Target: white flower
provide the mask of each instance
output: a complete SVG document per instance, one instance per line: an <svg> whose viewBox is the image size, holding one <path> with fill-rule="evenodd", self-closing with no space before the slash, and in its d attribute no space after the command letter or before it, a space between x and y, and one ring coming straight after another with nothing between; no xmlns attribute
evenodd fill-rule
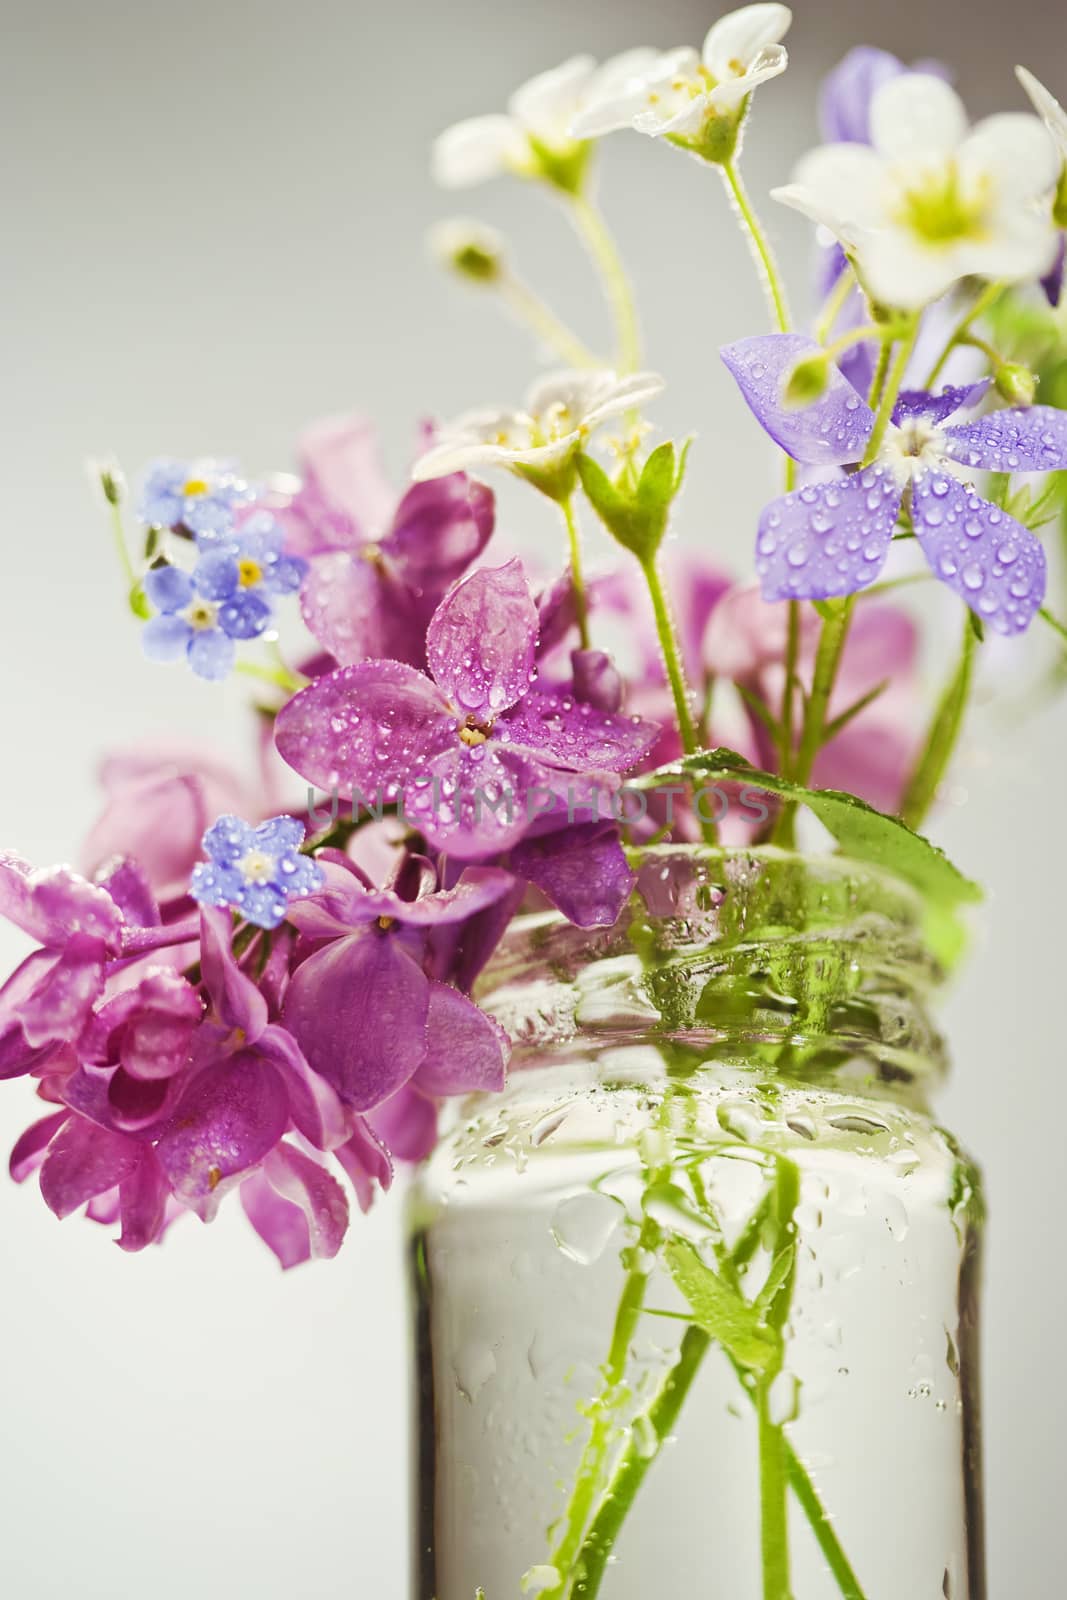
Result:
<svg viewBox="0 0 1067 1600"><path fill-rule="evenodd" d="M1067 228L1067 111L1033 74L1023 67L1016 67L1016 74L1052 139L1058 153L1061 165L1058 185L1053 207L1053 222L1060 228Z"/></svg>
<svg viewBox="0 0 1067 1600"><path fill-rule="evenodd" d="M592 96L598 98L620 82L629 81L657 52L637 49L612 58L599 67L589 55L579 55L529 80L510 97L507 114L492 114L462 121L445 130L434 143L432 159L433 176L443 188L464 188L505 173L526 177L546 177L574 188L588 147L571 132L571 126Z"/></svg>
<svg viewBox="0 0 1067 1600"><path fill-rule="evenodd" d="M1037 118L1024 113L993 115L970 129L961 99L943 80L926 74L905 74L885 84L874 95L871 106L872 145L832 144L813 150L799 162L792 185L773 191L773 196L830 229L855 259L862 280L875 301L901 309L917 309L938 297L968 274L1011 281L1038 278L1050 269L1056 250L1048 200L1059 176L1060 162L1048 133Z"/></svg>
<svg viewBox="0 0 1067 1600"><path fill-rule="evenodd" d="M611 371L566 371L542 377L529 391L525 411L481 410L464 414L442 429L437 443L414 464L413 478L420 481L471 468L498 466L517 472L553 492L562 486L577 453L594 430L606 420L639 407L662 392L664 382L658 374L643 372L620 378Z"/></svg>
<svg viewBox="0 0 1067 1600"><path fill-rule="evenodd" d="M599 95L587 94L587 104L571 124L574 136L592 138L627 126L652 136L666 136L688 143L697 143L709 124L719 118L735 119L746 98L757 85L785 71L787 54L780 42L791 24L792 12L783 4L754 4L723 16L709 30L700 55L688 46L664 52L642 52L648 59L627 80L617 75L599 85Z"/></svg>

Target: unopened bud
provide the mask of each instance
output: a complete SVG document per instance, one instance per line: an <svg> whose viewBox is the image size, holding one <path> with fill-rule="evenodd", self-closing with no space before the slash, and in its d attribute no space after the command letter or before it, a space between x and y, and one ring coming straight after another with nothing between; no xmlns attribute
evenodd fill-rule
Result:
<svg viewBox="0 0 1067 1600"><path fill-rule="evenodd" d="M1067 228L1067 162L1062 171L1053 202L1053 222L1056 227L1063 229Z"/></svg>
<svg viewBox="0 0 1067 1600"><path fill-rule="evenodd" d="M1037 378L1027 367L1013 363L1004 363L997 370L995 376L995 386L999 394L1011 405L1023 407L1027 407L1033 404L1037 388Z"/></svg>
<svg viewBox="0 0 1067 1600"><path fill-rule="evenodd" d="M818 351L802 358L795 364L787 376L784 387L783 395L785 406L794 409L800 409L811 405L823 395L829 382L829 359L824 351Z"/></svg>
<svg viewBox="0 0 1067 1600"><path fill-rule="evenodd" d="M112 506L119 506L125 497L126 485L124 476L117 462L113 458L89 459L85 464L91 484L102 494L106 503Z"/></svg>
<svg viewBox="0 0 1067 1600"><path fill-rule="evenodd" d="M495 230L476 221L465 219L448 219L431 228L429 239L432 255L443 265L463 277L479 283L491 283L499 280L504 271L505 259L503 241Z"/></svg>

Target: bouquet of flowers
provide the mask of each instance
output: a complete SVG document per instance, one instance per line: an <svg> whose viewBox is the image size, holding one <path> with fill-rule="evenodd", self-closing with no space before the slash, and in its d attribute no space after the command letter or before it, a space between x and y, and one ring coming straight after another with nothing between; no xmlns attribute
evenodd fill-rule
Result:
<svg viewBox="0 0 1067 1600"><path fill-rule="evenodd" d="M1067 527L1067 322L1059 305L1067 221L1067 114L1028 71L1017 75L1037 114L1016 108L972 126L942 67L909 68L879 50L853 50L826 81L820 107L825 139L772 195L815 223L814 312L795 320L768 239L741 177L742 140L758 88L786 70L787 7L757 3L717 20L700 51L636 49L601 65L581 56L524 84L501 112L454 125L434 145L434 174L449 189L503 175L551 190L587 245L616 324L613 356L595 353L512 268L500 237L480 222L450 221L433 230L435 254L483 298L522 320L565 368L538 378L518 410L485 409L428 427L399 496L381 474L373 427L356 415L314 422L296 443L296 472L249 477L227 460L153 461L131 495L117 464L95 465L149 672L170 661L211 685L237 671L253 687L257 781L180 746L118 751L103 766L106 806L74 866L40 867L0 852L0 910L37 945L0 991L0 1078L30 1078L44 1107L10 1154L16 1182L35 1174L50 1210L115 1226L124 1251L155 1245L187 1214L209 1223L231 1192L284 1268L338 1252L349 1223L349 1194L364 1211L401 1164L430 1154L445 1103L505 1086L509 1034L478 1002L479 978L513 920L548 907L581 930L625 928L643 861L667 840L700 848L791 849L813 813L845 856L889 869L923 891L942 959L958 946L957 909L978 892L922 835L989 653L1018 646L1031 627L1067 637L1047 599L1046 532ZM726 574L713 551L670 548L691 442L648 439L663 379L645 367L630 283L592 189L599 140L633 128L719 176L766 293L769 327L743 330L720 354L769 449L767 502L752 533L755 583ZM494 471L529 484L546 518L539 560L520 560L494 526ZM595 1563L584 1549L581 1586L568 1587L593 1502L587 1496L562 1555L529 1579L546 1593L593 1596ZM958 640L947 676L928 696L919 675L920 627L906 603L930 586L925 626ZM816 1529L844 1595L853 1581L828 1522ZM308 638L281 649L277 619L297 609ZM764 1552L768 1596L787 1594L772 1543ZM767 1325L783 1325L764 1291Z"/></svg>

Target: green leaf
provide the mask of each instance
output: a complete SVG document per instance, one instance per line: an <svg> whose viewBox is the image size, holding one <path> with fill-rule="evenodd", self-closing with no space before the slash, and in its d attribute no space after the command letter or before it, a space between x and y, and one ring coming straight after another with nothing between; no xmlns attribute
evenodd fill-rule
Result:
<svg viewBox="0 0 1067 1600"><path fill-rule="evenodd" d="M685 1240L673 1239L664 1246L664 1255L673 1279L690 1306L691 1320L718 1342L727 1354L746 1370L757 1373L770 1372L780 1359L780 1343L775 1333L764 1324L758 1311L703 1260L692 1245Z"/></svg>
<svg viewBox="0 0 1067 1600"><path fill-rule="evenodd" d="M648 554L653 554L661 541L666 528L670 507L675 495L678 482L675 445L670 441L666 441L651 452L643 468L636 491L636 503L647 519L648 530L655 540Z"/></svg>
<svg viewBox="0 0 1067 1600"><path fill-rule="evenodd" d="M797 1248L795 1240L790 1240L774 1258L766 1279L755 1301L755 1306L760 1315L765 1318L769 1316L779 1295L789 1282L795 1269L796 1253Z"/></svg>
<svg viewBox="0 0 1067 1600"><path fill-rule="evenodd" d="M600 465L590 456L582 454L577 457L577 470L584 491L594 510L616 541L637 556L639 560L645 560L649 541L645 515L642 508L625 494L614 484Z"/></svg>

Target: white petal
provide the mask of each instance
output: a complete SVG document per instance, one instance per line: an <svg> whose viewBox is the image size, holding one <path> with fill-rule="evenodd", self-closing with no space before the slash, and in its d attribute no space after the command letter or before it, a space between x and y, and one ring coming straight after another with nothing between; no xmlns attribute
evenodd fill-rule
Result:
<svg viewBox="0 0 1067 1600"><path fill-rule="evenodd" d="M835 235L847 241L865 229L879 226L883 220L883 198L885 190L885 165L877 153L868 146L840 143L816 148L801 159L793 174L793 183L784 191L775 191L775 196L830 228ZM796 192L802 191L804 204Z"/></svg>
<svg viewBox="0 0 1067 1600"><path fill-rule="evenodd" d="M694 137L701 132L711 113L711 97L709 92L693 96L686 88L657 95L654 103L645 105L633 118L633 125L636 130L652 137L667 136Z"/></svg>
<svg viewBox="0 0 1067 1600"><path fill-rule="evenodd" d="M621 379L612 384L585 413L584 422L587 427L592 427L609 418L630 409L638 408L662 393L665 383L661 375L651 372L640 372Z"/></svg>
<svg viewBox="0 0 1067 1600"><path fill-rule="evenodd" d="M888 229L881 233L864 237L858 256L860 273L867 288L877 301L900 310L916 310L940 297L969 269L960 262L958 249L925 245L907 230Z"/></svg>
<svg viewBox="0 0 1067 1600"><path fill-rule="evenodd" d="M595 70L596 63L590 55L580 55L569 59L557 67L536 76L521 86L510 98L508 108L510 115L525 131L550 146L565 144L570 140L570 126L581 105L584 92Z"/></svg>
<svg viewBox="0 0 1067 1600"><path fill-rule="evenodd" d="M637 115L648 105L648 90L638 79L629 86L590 101L571 122L570 133L573 138L582 140L600 137L608 133L632 126Z"/></svg>
<svg viewBox="0 0 1067 1600"><path fill-rule="evenodd" d="M1052 228L1047 218L1017 210L1012 215L1000 218L988 238L972 243L967 250L967 273L1008 282L1038 280L1051 270L1059 250L1059 233Z"/></svg>
<svg viewBox="0 0 1067 1600"><path fill-rule="evenodd" d="M546 374L532 383L527 396L527 410L534 417L542 416L549 410L561 406L576 416L583 415L605 389L610 389L616 381L615 373L572 369L564 369Z"/></svg>
<svg viewBox="0 0 1067 1600"><path fill-rule="evenodd" d="M511 118L501 113L464 120L446 129L434 142L432 153L432 172L437 183L446 188L458 188L473 185L510 170L521 170L529 161L527 141L521 130Z"/></svg>
<svg viewBox="0 0 1067 1600"><path fill-rule="evenodd" d="M1021 204L1052 190L1057 183L1062 166L1062 159L1047 128L1038 118L1027 113L1004 113L989 117L978 123L959 149L959 162L962 173L977 175L988 172L995 176L1003 193Z"/></svg>
<svg viewBox="0 0 1067 1600"><path fill-rule="evenodd" d="M1056 143L1063 158L1067 161L1067 112L1044 85L1024 67L1016 66L1016 75Z"/></svg>
<svg viewBox="0 0 1067 1600"><path fill-rule="evenodd" d="M588 83L583 98L583 103L590 106L602 99L611 98L625 91L655 72L664 54L654 47L634 47L608 59L597 68Z"/></svg>
<svg viewBox="0 0 1067 1600"><path fill-rule="evenodd" d="M723 80L710 92L709 102L717 111L730 111L758 85L783 73L788 66L788 54L782 45L770 45L763 50L743 77Z"/></svg>
<svg viewBox="0 0 1067 1600"><path fill-rule="evenodd" d="M968 133L968 121L965 109L958 95L943 79L920 73L906 73L882 85L872 97L870 116L872 143L881 154L893 160L950 154Z"/></svg>
<svg viewBox="0 0 1067 1600"><path fill-rule="evenodd" d="M752 4L721 17L711 27L705 39L702 53L704 65L715 79L721 80L740 75L750 67L763 47L779 43L784 38L792 20L792 13L785 4Z"/></svg>

